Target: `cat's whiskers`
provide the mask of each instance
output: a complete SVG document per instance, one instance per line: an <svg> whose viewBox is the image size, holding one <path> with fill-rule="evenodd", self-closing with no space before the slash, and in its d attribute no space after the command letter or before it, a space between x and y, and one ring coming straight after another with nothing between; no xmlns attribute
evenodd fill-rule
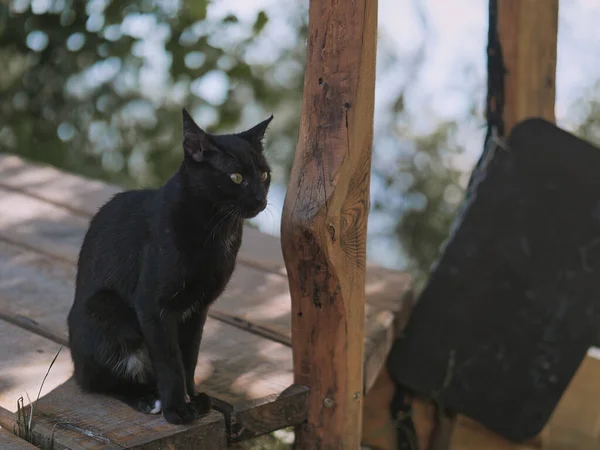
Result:
<svg viewBox="0 0 600 450"><path fill-rule="evenodd" d="M267 202L267 208L275 208L279 214L282 214L282 210L276 204L269 202Z"/></svg>
<svg viewBox="0 0 600 450"><path fill-rule="evenodd" d="M273 227L274 227L277 225L277 221L275 216L273 212L270 208L276 206L270 203L267 203L267 205L264 211L267 215L268 213L271 218Z"/></svg>

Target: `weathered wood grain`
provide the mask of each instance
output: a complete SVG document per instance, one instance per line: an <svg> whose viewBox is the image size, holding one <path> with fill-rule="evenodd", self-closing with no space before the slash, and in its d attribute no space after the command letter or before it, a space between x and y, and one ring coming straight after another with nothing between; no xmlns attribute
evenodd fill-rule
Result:
<svg viewBox="0 0 600 450"><path fill-rule="evenodd" d="M55 450L112 449L140 449L149 450L187 448L203 450L219 450L227 447L227 437L224 416L217 411L213 411L192 424L184 426L169 425L160 415L148 415L137 412L123 403L108 397L81 393L72 378L39 400L36 406L33 424L34 444ZM0 425L6 428L14 427L15 416L3 409L0 413Z"/></svg>
<svg viewBox="0 0 600 450"><path fill-rule="evenodd" d="M76 432L78 442L91 439L101 444L112 445L122 448L180 448L186 443L194 443L194 448L205 450L224 448L226 444L226 432L223 414L214 411L192 424L185 426L176 426L169 424L159 415L148 415L137 412L123 403L108 397L88 394L84 395L71 379L41 399L37 407L39 423L51 428L57 428Z"/></svg>
<svg viewBox="0 0 600 450"><path fill-rule="evenodd" d="M196 372L196 381L200 389L229 404L231 410L242 404L240 411L244 411L249 400L262 401L261 413L264 417L261 429L273 430L281 427L281 418L273 421L269 429L268 418L278 417L276 412L282 410L281 400L272 405L273 413L268 413L271 407L266 399L274 399L293 383L291 348L209 318L206 325L203 343ZM39 329L49 330L56 341L63 342L67 340L66 316L73 298L73 281L68 267L53 266L51 258L0 241L0 317L22 317L35 326L29 329L40 334ZM13 389L7 389L7 399L0 404L12 410L16 409L16 400L25 388L31 395L36 393L40 382L58 346L40 337L0 320L0 336L7 345L0 352L0 373L14 384ZM47 382L45 392L66 380L71 374L72 368L67 349L64 349ZM30 367L44 355L37 353L38 348L47 353L44 360L37 364L33 379L23 379L21 374L28 372L23 364ZM243 413L237 421L243 426L244 417ZM295 403L292 398L289 408L293 408ZM14 349L14 359L8 352ZM41 344L51 347L51 351L44 348ZM14 336L15 344L9 339Z"/></svg>
<svg viewBox="0 0 600 450"><path fill-rule="evenodd" d="M278 393L292 384L292 361L290 348L273 341L249 333L219 321L209 318L206 326L200 358L196 374L198 382L213 395L230 402L259 398ZM16 246L0 241L0 315L7 317L22 317L38 327L51 331L59 342L67 341L66 317L72 303L74 288L74 279L69 277L70 269L51 266L53 260L31 251L26 251Z"/></svg>
<svg viewBox="0 0 600 450"><path fill-rule="evenodd" d="M27 244L26 239L31 228L41 229L43 242L35 241L30 245L37 250L49 251L57 257L74 262L89 218L120 189L117 187L59 171L52 167L29 163L14 155L0 154L0 188L0 196L7 196L5 206L10 208L16 205L26 210L26 217L11 221L23 225L19 233L13 233L12 238L23 244ZM282 278L270 277L271 285L278 280L283 291L287 292L286 272L279 239L262 233L250 227L246 227L240 257L241 267L248 267L278 275ZM382 309L401 311L404 302L398 300L410 289L410 277L405 273L388 270L367 262L366 293L375 313ZM275 331L287 330L289 337L289 321L290 305L289 298L273 300L268 306L272 317L279 310L278 318L284 318L277 324L263 322L265 301L263 292L257 291L258 295L243 302L233 299L230 305L224 298L222 313L233 314L234 323L236 311L241 319L250 320L262 326L273 326ZM48 239L56 239L56 234L64 235L65 224L69 227L70 235L59 243L60 248L48 244ZM257 271L237 273L238 277L250 278L257 277ZM255 292L246 292L245 297ZM8 234L5 239L12 239Z"/></svg>
<svg viewBox="0 0 600 450"><path fill-rule="evenodd" d="M73 297L74 264L90 215L120 189L97 182L88 187L89 180L60 172L53 168L29 164L14 156L0 155L0 202L0 206L16 213L8 217L0 216L0 280L11 280L0 284L0 316L27 329L58 342L63 342L66 337L65 317ZM217 343L216 353L223 356L214 363L215 353L209 354L196 373L198 384L229 407L228 421L234 420L244 431L239 436L246 437L287 425L278 413L284 405L288 409L303 403L303 394L290 399L290 405L285 404L281 396L270 409L269 402L291 384L291 361L284 371L278 360L285 354L284 347L291 345L289 290L279 240L247 227L245 231L244 248L249 258L256 254L258 260L249 263L242 258L233 279L224 295L216 304L211 315L220 321L209 320L207 329L213 336L238 334L224 343ZM370 332L365 338L366 353L365 358L365 391L376 378L390 342L384 342L391 334L382 324L388 324L389 311L394 312L396 324L401 323L412 302L407 295L410 291L410 278L405 274L368 266L366 290L369 299L365 317L365 326ZM270 363L259 358L236 361L235 340L249 344L246 353L272 356ZM260 407L260 414L255 417L250 407L241 407L249 402ZM296 407L296 415L289 416L295 421L307 413ZM239 369L228 370L228 361L235 361ZM46 292L55 292L57 300L49 300ZM249 330L254 336L249 339L241 330ZM231 349L222 354L219 345ZM79 192L85 193L85 200L79 200ZM44 305L54 304L53 308L39 308ZM210 344L206 341L202 347L208 349Z"/></svg>
<svg viewBox="0 0 600 450"><path fill-rule="evenodd" d="M30 398L35 399L44 377L50 365L60 346L55 343L13 325L0 320L0 406L14 412L17 408L17 399L22 396L27 404L27 394ZM52 368L44 384L42 395L49 392L70 377L72 372L71 358L67 349L63 349Z"/></svg>
<svg viewBox="0 0 600 450"><path fill-rule="evenodd" d="M68 210L72 213L85 219L89 219L105 203L117 193L122 191L122 188L60 171L50 166L46 165L28 163L14 155L0 154L0 186L19 192L25 192L29 196ZM283 264L273 264L274 260L282 261L281 250L278 240L268 236L251 227L245 227L245 237L243 246L240 252L240 259L252 266L269 271L278 272Z"/></svg>
<svg viewBox="0 0 600 450"><path fill-rule="evenodd" d="M258 400L251 400L232 405L216 401L215 408L225 414L231 442L243 441L273 430L299 424L306 420L307 414L309 389L305 386L293 385L281 393Z"/></svg>
<svg viewBox="0 0 600 450"><path fill-rule="evenodd" d="M10 430L6 430L0 427L0 449L13 450L35 450L38 448L13 434Z"/></svg>
<svg viewBox="0 0 600 450"><path fill-rule="evenodd" d="M50 427L36 420L32 424L32 443L38 448L57 450L109 449L122 448L121 446L112 445L95 440L71 429L66 428ZM0 426L6 429L16 430L18 426L16 415L0 406Z"/></svg>
<svg viewBox="0 0 600 450"><path fill-rule="evenodd" d="M505 132L507 136L515 123L530 117L542 117L553 122L555 118L555 99L558 19L558 0L499 0L498 5L498 28L505 69L505 101L504 110Z"/></svg>
<svg viewBox="0 0 600 450"><path fill-rule="evenodd" d="M350 5L342 1L310 0L308 44L301 119L298 143L283 212L282 227L282 247L288 275L292 300L292 335L295 381L310 386L308 424L298 428L297 439L301 448L320 449L340 448L357 449L360 443L363 373L366 243L374 101L377 7L377 0L357 0Z"/></svg>
<svg viewBox="0 0 600 450"><path fill-rule="evenodd" d="M215 304L210 316L234 326L287 345L291 345L291 327L290 323L291 303L288 284L281 253L265 252L252 246L271 248L272 242L279 243L276 238L259 233L260 238L247 234L243 241L249 243L252 252L263 256L262 263L255 265L239 264L233 277L225 292ZM14 186L9 189L2 187L6 180L0 179L0 207L12 214L0 216L0 239L33 250L28 257L33 259L38 252L52 259L42 269L58 273L55 283L74 278L74 267L82 240L88 225L89 216L75 212L57 198L50 202L19 190L26 185L14 180ZM366 291L368 298L365 317L365 329L382 334L376 337L368 333L364 343L369 349L365 359L366 385L368 390L384 362L380 357L372 358L373 343L379 343L388 350L391 343L391 334L379 327L377 315L383 311L391 311L398 316L410 307L410 302L403 299L410 291L410 278L407 274L372 266L367 269ZM39 284L37 268L21 275L22 282L37 280L33 285ZM36 297L29 296L30 311L43 299L43 292ZM269 271L258 269L260 265L270 267ZM62 321L65 317L53 315L56 319ZM43 191L47 197L52 190L48 189ZM0 158L0 173L4 159ZM95 195L100 196L102 191L96 190ZM249 228L244 232L257 232ZM381 349L377 348L379 355L383 354ZM60 290L60 285L51 287ZM107 193L113 192L108 186Z"/></svg>

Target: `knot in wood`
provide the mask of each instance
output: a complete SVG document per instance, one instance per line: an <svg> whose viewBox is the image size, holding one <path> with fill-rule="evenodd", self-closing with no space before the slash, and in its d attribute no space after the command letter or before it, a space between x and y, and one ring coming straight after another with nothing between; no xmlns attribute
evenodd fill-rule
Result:
<svg viewBox="0 0 600 450"><path fill-rule="evenodd" d="M328 229L332 242L335 242L336 238L336 229L334 225L330 223L329 225L328 223Z"/></svg>

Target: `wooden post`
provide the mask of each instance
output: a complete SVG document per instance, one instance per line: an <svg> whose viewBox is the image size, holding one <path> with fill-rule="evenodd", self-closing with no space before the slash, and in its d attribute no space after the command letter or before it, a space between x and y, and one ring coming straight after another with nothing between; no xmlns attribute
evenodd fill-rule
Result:
<svg viewBox="0 0 600 450"><path fill-rule="evenodd" d="M555 118L555 86L558 21L558 0L498 0L498 28L504 63L507 72L505 76L505 99L504 114L505 132L507 136L515 123L530 117L540 117L553 122Z"/></svg>
<svg viewBox="0 0 600 450"><path fill-rule="evenodd" d="M358 449L360 443L363 388L363 363L366 245L373 124L377 13L377 0L310 0L308 44L301 122L296 154L284 206L281 231L283 253L287 269L292 300L292 336L295 382L310 387L308 422L298 428L296 437L297 449Z"/></svg>
<svg viewBox="0 0 600 450"><path fill-rule="evenodd" d="M504 133L507 137L516 123L531 117L541 117L551 122L555 122L555 87L559 0L496 0L498 11L498 35L502 52L503 63L506 71L504 78ZM458 420L459 426L452 441L459 447L498 449L530 449L542 447L547 430L543 430L538 437L528 442L517 444L510 442L476 422L460 416Z"/></svg>

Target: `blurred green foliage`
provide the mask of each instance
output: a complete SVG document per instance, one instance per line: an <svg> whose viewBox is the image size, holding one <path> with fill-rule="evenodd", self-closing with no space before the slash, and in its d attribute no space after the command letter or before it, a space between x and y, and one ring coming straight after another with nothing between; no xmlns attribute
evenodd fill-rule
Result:
<svg viewBox="0 0 600 450"><path fill-rule="evenodd" d="M289 114L277 114L283 108L300 108L303 53L298 45L278 57L278 63L288 67L284 78L269 73L270 65L247 63L247 54L269 21L267 15L261 11L251 26L239 23L235 16L228 16L220 21L207 19L207 0L162 1L158 0L13 0L0 6L0 62L4 68L0 73L0 151L15 152L32 159L49 163L61 168L131 186L159 184L174 172L180 160L180 110L184 105L210 129L230 130L274 112L278 117L276 133L289 136L293 142L296 123ZM287 152L277 154L287 160L293 146L288 144ZM305 19L295 26L300 34L305 27Z"/></svg>
<svg viewBox="0 0 600 450"><path fill-rule="evenodd" d="M278 17L270 17L271 10L250 14L227 11L220 15L210 11L222 3L208 0L11 0L0 3L0 152L11 152L70 171L131 187L160 185L175 171L180 162L180 109L185 106L208 131L228 132L249 127L273 112L275 117L266 139L276 184L286 184L296 143L301 105L307 26L307 2L273 3ZM468 114L454 122L438 121L432 129L417 134L413 117L405 110L405 96L419 75L425 52L423 43L408 58L387 44L386 37L379 33L378 72L396 74L401 66L405 80L384 97L387 102L380 110L374 141L370 243L382 241L384 245L369 245L370 259L408 269L422 279L438 254L463 193L466 176L452 161L465 150L458 128L466 123L483 134L482 99L468 92L474 103ZM600 143L600 109L597 92L589 95L576 134ZM422 25L427 36L426 15L420 6ZM419 7L421 0L411 0Z"/></svg>
<svg viewBox="0 0 600 450"><path fill-rule="evenodd" d="M230 13L217 20L207 13L212 4L205 0L12 0L0 6L0 105L0 151L11 152L70 171L132 187L160 185L176 170L180 160L180 110L184 105L207 130L225 132L251 125L272 112L276 115L268 136L269 157L275 167L275 182L286 183L295 147L301 104L307 25L307 2L286 6L285 27L289 33L276 42L263 36L271 21L266 11L259 11L250 22ZM400 244L385 253L404 252L408 267L417 274L425 274L445 236L460 193L459 173L447 161L448 153L460 151L459 145L449 148L455 125L443 124L431 134L413 137L400 90L385 111L385 126L375 138L373 181L381 187L373 189L374 214L383 214L390 223L377 236ZM389 49L377 63L394 71L394 49ZM410 62L417 72L423 55ZM374 249L369 256L376 260L385 255Z"/></svg>

